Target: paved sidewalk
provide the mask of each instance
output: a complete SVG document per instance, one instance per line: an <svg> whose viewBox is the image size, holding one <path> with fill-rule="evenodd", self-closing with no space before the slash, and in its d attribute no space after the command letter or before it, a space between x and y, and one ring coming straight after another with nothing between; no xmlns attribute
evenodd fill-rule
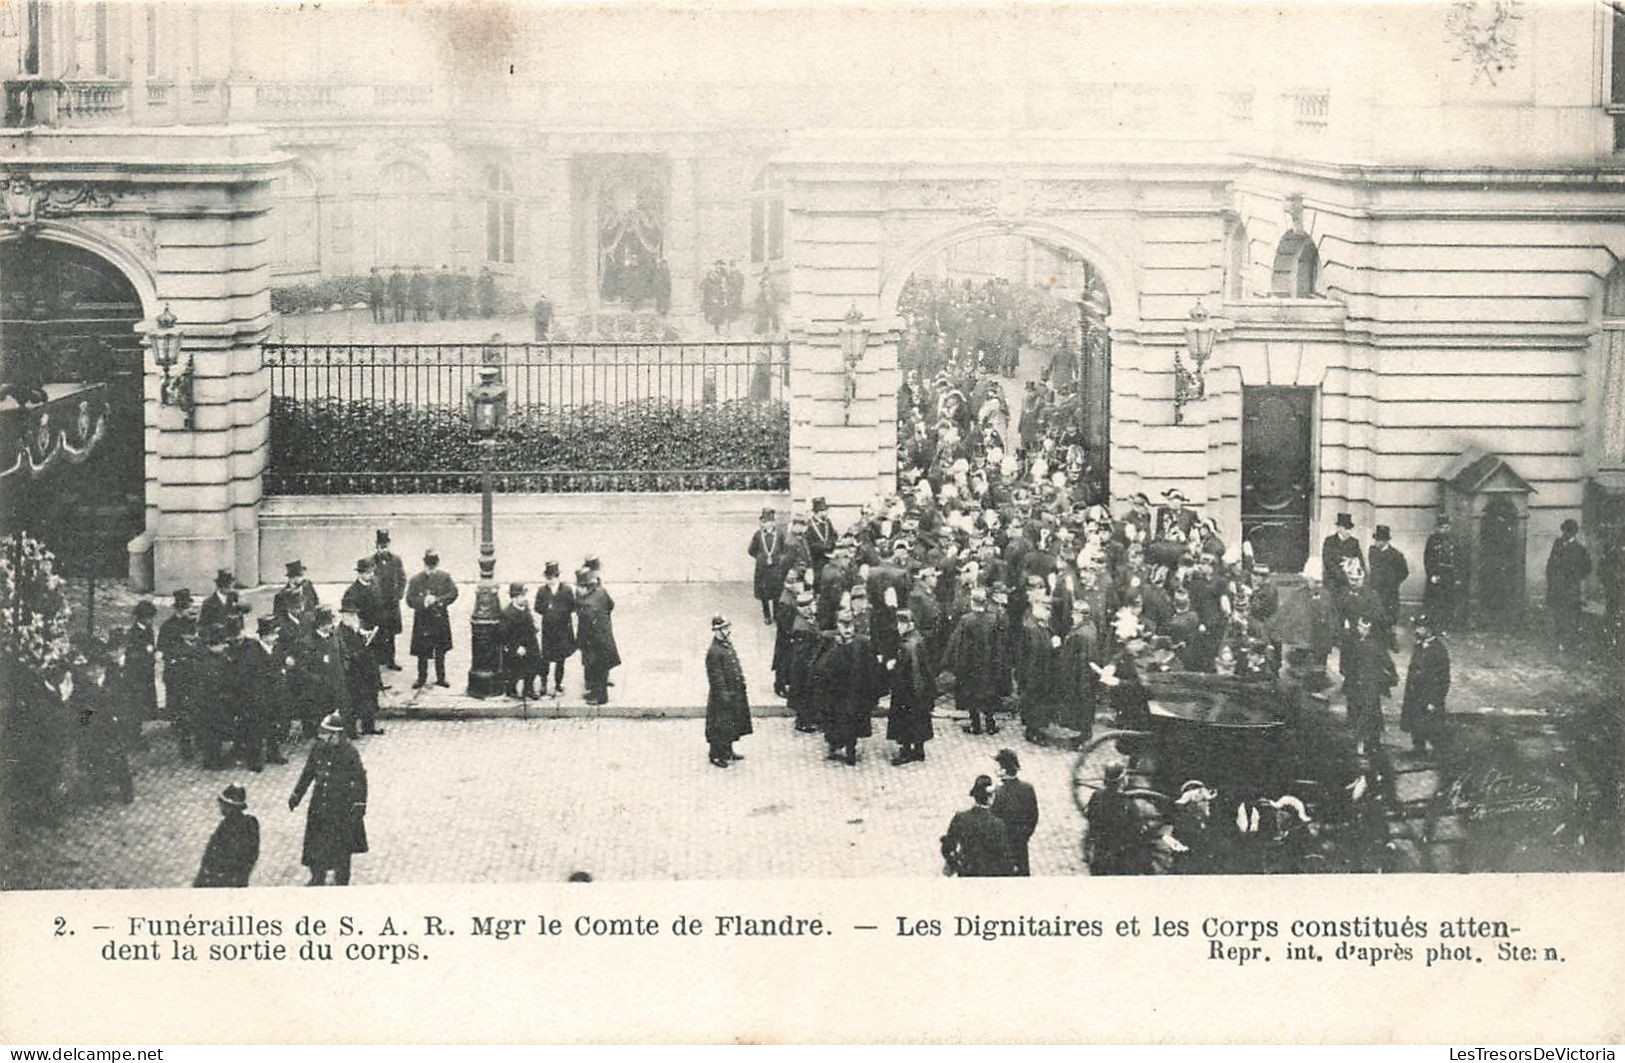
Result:
<svg viewBox="0 0 1625 1063"><path fill-rule="evenodd" d="M402 672L384 671L387 689L380 701L385 716L424 717L703 716L708 691L703 659L711 639L710 619L720 611L734 622L733 638L748 684L753 710L759 715L783 713L783 701L773 696L771 668L774 629L764 625L750 583L605 584L616 604L613 619L623 666L613 671L609 705L594 707L583 704L579 653L566 662L565 696L522 703L500 697L480 701L466 695L475 582L459 579L459 597L452 607L453 648L447 659L448 688L434 687L432 666L429 686L414 691L415 662L408 654L412 616L403 606L404 631L396 644ZM256 614L270 612L275 587L246 592ZM318 584L321 603L336 608L346 585ZM527 584L532 597L537 585ZM500 586L506 601L506 583Z"/></svg>

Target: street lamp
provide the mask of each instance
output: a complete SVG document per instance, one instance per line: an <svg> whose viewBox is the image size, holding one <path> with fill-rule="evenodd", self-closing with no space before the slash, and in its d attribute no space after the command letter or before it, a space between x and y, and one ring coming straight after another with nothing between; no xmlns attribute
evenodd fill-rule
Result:
<svg viewBox="0 0 1625 1063"><path fill-rule="evenodd" d="M507 391L498 366L487 364L479 368L480 381L469 393L469 412L473 433L481 449L481 537L478 562L479 576L471 624L471 666L468 683L468 694L479 699L498 694L501 688L500 596L494 579L495 559L493 529L492 454L506 418Z"/></svg>
<svg viewBox="0 0 1625 1063"><path fill-rule="evenodd" d="M1190 320L1184 327L1186 348L1190 355L1193 368L1188 368L1177 351L1175 357L1174 424L1183 424L1183 408L1186 404L1205 398L1205 379L1202 373L1213 350L1218 330L1199 299L1189 315Z"/></svg>
<svg viewBox="0 0 1625 1063"><path fill-rule="evenodd" d="M844 389L845 423L850 425L851 405L856 396L857 384L857 369L867 349L869 332L864 316L853 303L845 316L839 334L844 366Z"/></svg>
<svg viewBox="0 0 1625 1063"><path fill-rule="evenodd" d="M156 319L156 326L149 334L155 361L164 374L160 387L160 405L179 407L183 413L183 426L189 429L193 426L194 399L193 394L193 365L188 361L183 364L182 341L184 337L168 304Z"/></svg>

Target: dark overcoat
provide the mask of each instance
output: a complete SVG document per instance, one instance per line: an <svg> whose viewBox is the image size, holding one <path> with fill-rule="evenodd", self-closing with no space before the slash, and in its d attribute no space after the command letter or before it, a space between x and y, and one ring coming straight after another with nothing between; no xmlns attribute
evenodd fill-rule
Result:
<svg viewBox="0 0 1625 1063"><path fill-rule="evenodd" d="M537 590L534 603L534 612L541 620L542 659L548 662L564 661L577 651L573 619L576 609L576 594L573 586L562 583L555 587L545 584Z"/></svg>
<svg viewBox="0 0 1625 1063"><path fill-rule="evenodd" d="M1381 702L1397 681L1397 675L1385 641L1374 633L1362 638L1356 637L1345 647L1343 668L1349 725L1356 738L1363 741L1373 741L1380 737L1383 724Z"/></svg>
<svg viewBox="0 0 1625 1063"><path fill-rule="evenodd" d="M386 637L400 633L403 629L401 602L406 590L407 582L403 563L399 556L388 550L379 550L374 555L375 588L382 610L381 634Z"/></svg>
<svg viewBox="0 0 1625 1063"><path fill-rule="evenodd" d="M1400 726L1407 733L1416 734L1429 728L1443 711L1451 682L1451 663L1447 646L1443 639L1435 635L1425 640L1419 640L1414 647L1408 666L1401 711Z"/></svg>
<svg viewBox="0 0 1625 1063"><path fill-rule="evenodd" d="M789 555L787 537L779 527L773 526L766 529L758 528L753 534L748 547L748 555L754 559L754 591L756 599L773 602L783 592L786 566Z"/></svg>
<svg viewBox="0 0 1625 1063"><path fill-rule="evenodd" d="M810 682L820 707L819 716L827 741L836 748L872 735L871 713L878 695L877 665L868 641L855 638L843 641L830 633L821 636L821 649L813 664Z"/></svg>
<svg viewBox="0 0 1625 1063"><path fill-rule="evenodd" d="M606 669L618 666L622 663L613 631L612 613L614 608L613 599L600 584L579 595L577 602L578 626L577 640L585 665L595 664Z"/></svg>
<svg viewBox="0 0 1625 1063"><path fill-rule="evenodd" d="M452 648L453 642L448 610L459 594L451 575L437 568L418 573L409 580L405 597L406 604L415 611L410 650L414 657L431 657L446 653ZM433 605L425 605L426 596L432 594L436 599Z"/></svg>
<svg viewBox="0 0 1625 1063"><path fill-rule="evenodd" d="M194 884L198 888L219 888L246 887L258 859L260 848L260 827L256 817L240 812L232 812L223 817L207 843Z"/></svg>
<svg viewBox="0 0 1625 1063"><path fill-rule="evenodd" d="M1400 588L1409 575L1408 562L1403 553L1394 547L1381 548L1373 546L1368 555L1369 572L1368 583L1383 605L1386 623L1391 625L1397 622L1400 608Z"/></svg>
<svg viewBox="0 0 1625 1063"><path fill-rule="evenodd" d="M943 858L959 877L1011 876L1014 869L1006 826L985 806L978 805L954 814L940 843Z"/></svg>
<svg viewBox="0 0 1625 1063"><path fill-rule="evenodd" d="M727 744L753 732L745 680L737 654L732 644L714 637L706 655L706 669L709 689L706 716L705 735L708 743Z"/></svg>
<svg viewBox="0 0 1625 1063"><path fill-rule="evenodd" d="M1560 538L1553 543L1546 567L1548 606L1557 611L1578 611L1581 603L1581 584L1591 570L1590 552L1576 539Z"/></svg>
<svg viewBox="0 0 1625 1063"><path fill-rule="evenodd" d="M335 741L319 741L312 747L289 803L295 808L309 790L310 795L301 862L313 870L334 868L346 855L368 852L368 843L364 823L368 793L367 778L359 753L347 739L340 738Z"/></svg>
<svg viewBox="0 0 1625 1063"><path fill-rule="evenodd" d="M1023 625L1020 676L1021 715L1024 727L1030 731L1041 730L1055 719L1063 694L1059 649L1052 644L1053 635L1047 626L1030 620Z"/></svg>
<svg viewBox="0 0 1625 1063"><path fill-rule="evenodd" d="M889 713L886 738L901 744L922 743L934 737L932 715L936 694L934 673L925 654L922 640L917 632L900 639L891 676Z"/></svg>
<svg viewBox="0 0 1625 1063"><path fill-rule="evenodd" d="M1032 785L1018 778L1011 777L1001 780L991 803L991 812L1004 823L1010 837L1018 842L1024 842L1032 836L1039 821L1039 809L1035 791Z"/></svg>
<svg viewBox="0 0 1625 1063"><path fill-rule="evenodd" d="M542 670L541 652L536 615L519 603L511 603L503 608L500 625L503 654L503 670L510 680L532 678Z"/></svg>
<svg viewBox="0 0 1625 1063"><path fill-rule="evenodd" d="M355 611L361 628L369 630L377 630L383 634L386 621L386 616L376 583L368 584L357 579L346 588L341 597L341 611Z"/></svg>
<svg viewBox="0 0 1625 1063"><path fill-rule="evenodd" d="M962 618L951 636L943 657L942 669L954 675L954 696L956 708L962 711L992 711L1001 695L998 683L998 660L994 618L989 612L972 610Z"/></svg>

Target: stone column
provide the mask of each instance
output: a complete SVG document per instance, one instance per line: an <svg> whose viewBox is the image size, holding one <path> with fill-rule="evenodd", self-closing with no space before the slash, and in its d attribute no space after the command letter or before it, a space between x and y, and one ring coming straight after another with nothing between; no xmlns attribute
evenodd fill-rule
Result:
<svg viewBox="0 0 1625 1063"><path fill-rule="evenodd" d="M570 156L551 153L538 153L534 170L537 182L528 204L530 217L529 232L532 247L531 274L540 292L548 297L554 306L555 322L576 312L570 281L574 210Z"/></svg>
<svg viewBox="0 0 1625 1063"><path fill-rule="evenodd" d="M795 507L805 510L814 496L826 497L838 526L853 521L860 506L891 487L895 475L896 309L879 307L881 234L879 213L872 209L873 188L820 189L821 202L791 204L787 220L799 254L792 282L791 361L791 488ZM868 348L857 368L855 394L849 405L846 400L846 372L840 333L844 317L855 306L869 328Z"/></svg>

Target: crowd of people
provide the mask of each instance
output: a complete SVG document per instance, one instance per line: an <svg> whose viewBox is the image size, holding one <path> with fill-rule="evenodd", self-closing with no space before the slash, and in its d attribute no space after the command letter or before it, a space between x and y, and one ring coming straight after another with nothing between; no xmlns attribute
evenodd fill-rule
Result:
<svg viewBox="0 0 1625 1063"><path fill-rule="evenodd" d="M313 884L349 882L351 855L365 852L366 773L354 741L385 733L376 720L386 672L402 671L396 646L405 629L403 608L413 614L408 650L416 662L416 688L448 685L444 660L453 643L448 611L460 592L432 549L425 553L421 570L409 578L385 528L377 530L375 552L359 559L336 608L322 603L300 560L289 561L269 613L249 621L250 607L231 571L219 571L213 591L199 603L188 589L175 590L169 615L159 624L152 600L137 601L129 625L79 644L74 667L51 687L80 729L77 743L88 787L95 797L111 789L126 804L135 798L129 754L148 745L143 723L166 718L180 757L213 771L241 767L258 774L266 764L287 764L289 751L302 740L312 743L288 806L293 810L310 793L303 856ZM571 583L561 582L558 562L548 562L533 602L524 584L512 584L500 621L504 684L512 697L545 698L563 695L566 662L580 652L587 704L606 704L611 672L620 662L613 631L613 600L603 586L598 558L589 556ZM219 797L228 838L211 841L198 885L222 885L245 880L258 850L258 825L247 828L245 789L234 783Z"/></svg>
<svg viewBox="0 0 1625 1063"><path fill-rule="evenodd" d="M374 323L482 318L488 319L501 314L501 296L495 274L486 266L476 275L471 275L466 267L458 267L456 271L444 264L436 272L416 265L407 270L396 264L386 272L380 267L372 267L367 278L367 299Z"/></svg>

